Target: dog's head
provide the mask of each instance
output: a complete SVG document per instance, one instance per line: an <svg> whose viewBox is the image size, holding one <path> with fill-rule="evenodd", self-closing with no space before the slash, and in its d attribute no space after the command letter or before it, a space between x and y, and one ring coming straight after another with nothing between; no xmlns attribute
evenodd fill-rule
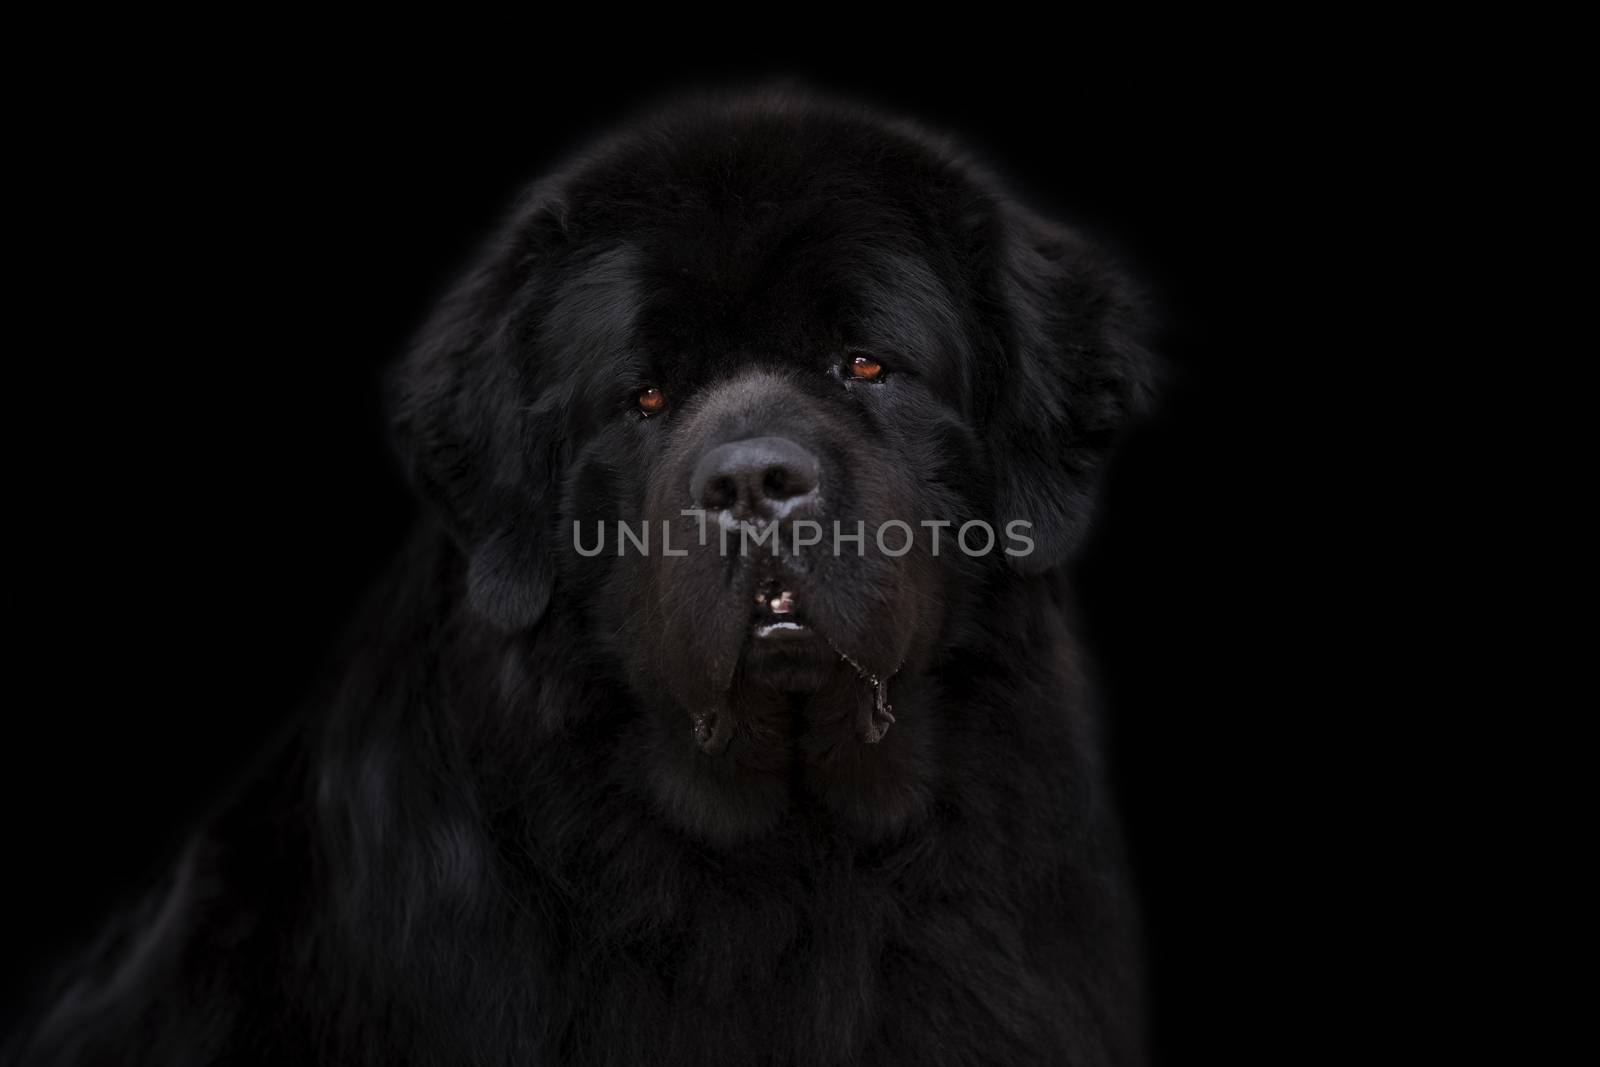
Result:
<svg viewBox="0 0 1600 1067"><path fill-rule="evenodd" d="M508 632L538 627L557 597L599 652L616 663L640 702L676 723L691 760L713 756L772 771L797 734L831 723L832 746L878 742L895 716L888 701L897 672L911 675L968 628L982 627L985 583L1022 580L1060 566L1085 529L1096 473L1110 440L1147 387L1133 303L1119 278L1071 231L1047 223L1001 193L990 177L913 128L846 107L768 96L685 106L611 141L526 196L477 267L449 296L396 376L396 425L414 477L469 560L468 595L476 612Z"/></svg>

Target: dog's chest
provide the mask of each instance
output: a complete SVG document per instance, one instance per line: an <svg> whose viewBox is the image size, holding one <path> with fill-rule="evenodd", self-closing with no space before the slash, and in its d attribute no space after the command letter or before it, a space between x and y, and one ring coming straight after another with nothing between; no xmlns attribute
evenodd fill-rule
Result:
<svg viewBox="0 0 1600 1067"><path fill-rule="evenodd" d="M908 903L883 885L859 884L805 897L762 897L757 886L744 899L709 898L692 906L686 923L671 930L572 945L555 981L561 1013L555 1036L564 1062L783 1064L988 1062L1001 1046L1035 1054L1051 1046L1049 1016L1058 1013L1059 997L1027 974L1027 947L1015 925L977 903ZM561 992L584 990L582 998Z"/></svg>

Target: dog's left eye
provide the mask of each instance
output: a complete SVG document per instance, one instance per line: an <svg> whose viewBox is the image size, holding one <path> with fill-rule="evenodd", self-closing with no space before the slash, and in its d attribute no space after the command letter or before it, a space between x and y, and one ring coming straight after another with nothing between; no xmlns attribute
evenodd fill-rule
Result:
<svg viewBox="0 0 1600 1067"><path fill-rule="evenodd" d="M853 352L846 355L845 369L852 378L859 380L872 382L880 380L885 372L882 364L871 356L860 352Z"/></svg>

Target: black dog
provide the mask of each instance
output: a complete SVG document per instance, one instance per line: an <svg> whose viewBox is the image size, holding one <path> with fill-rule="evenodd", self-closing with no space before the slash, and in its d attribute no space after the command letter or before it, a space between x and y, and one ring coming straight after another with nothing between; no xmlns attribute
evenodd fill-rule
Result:
<svg viewBox="0 0 1600 1067"><path fill-rule="evenodd" d="M1080 238L1010 200L989 175L917 128L837 103L769 93L683 104L624 132L528 192L478 266L449 296L391 381L398 443L436 521L419 531L365 617L342 680L278 762L224 810L187 852L171 885L108 937L12 1049L24 1062L487 1064L1102 1064L1141 1060L1136 950L1078 653L1068 635L1062 566L1083 532L1107 447L1147 394L1149 369L1127 287Z"/></svg>

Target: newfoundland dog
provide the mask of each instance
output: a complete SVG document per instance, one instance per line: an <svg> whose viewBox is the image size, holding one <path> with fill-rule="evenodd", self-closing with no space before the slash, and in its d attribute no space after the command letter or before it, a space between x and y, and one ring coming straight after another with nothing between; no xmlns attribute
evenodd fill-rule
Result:
<svg viewBox="0 0 1600 1067"><path fill-rule="evenodd" d="M1077 233L1038 216L943 138L866 109L784 90L686 101L616 133L529 189L388 380L395 440L429 514L373 598L330 686L278 758L209 821L164 884L67 973L10 1050L26 1063L576 1065L1126 1064L1142 1061L1138 946L1063 569L1084 531L1107 448L1149 392L1149 366L1129 285Z"/></svg>

